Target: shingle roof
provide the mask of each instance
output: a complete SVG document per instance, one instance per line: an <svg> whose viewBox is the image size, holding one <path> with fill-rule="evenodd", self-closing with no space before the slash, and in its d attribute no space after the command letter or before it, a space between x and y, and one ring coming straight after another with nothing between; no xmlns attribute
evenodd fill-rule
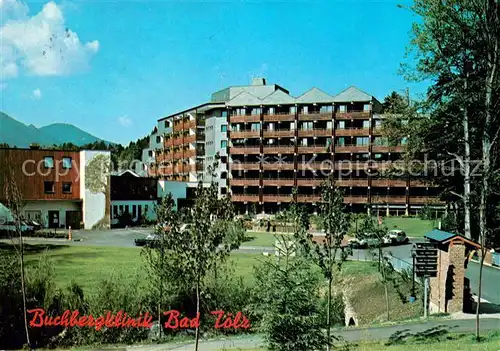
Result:
<svg viewBox="0 0 500 351"><path fill-rule="evenodd" d="M283 91L281 90L276 90L276 91L272 93L263 99L262 102L264 104L274 105L277 104L292 104L296 102L296 99L291 96Z"/></svg>
<svg viewBox="0 0 500 351"><path fill-rule="evenodd" d="M228 107L229 106L255 106L255 105L259 106L262 104L262 100L256 97L245 91L243 91L234 97L234 98L227 102Z"/></svg>
<svg viewBox="0 0 500 351"><path fill-rule="evenodd" d="M351 86L340 93L334 97L334 101L337 102L361 102L370 101L372 100L372 96L362 91L356 87L355 86Z"/></svg>
<svg viewBox="0 0 500 351"><path fill-rule="evenodd" d="M298 103L329 103L334 102L334 97L333 97L326 93L315 87L313 87L313 88L303 94L296 99L297 104Z"/></svg>

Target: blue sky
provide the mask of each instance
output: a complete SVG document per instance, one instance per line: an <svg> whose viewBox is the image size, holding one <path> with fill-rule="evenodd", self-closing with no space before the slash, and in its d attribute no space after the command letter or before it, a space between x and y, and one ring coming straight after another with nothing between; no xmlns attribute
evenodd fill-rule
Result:
<svg viewBox="0 0 500 351"><path fill-rule="evenodd" d="M9 47L3 48L0 110L25 123L40 126L56 122L71 123L99 137L115 142L126 143L148 134L153 128L158 118L207 101L211 93L230 85L246 85L252 76L265 76L269 82L284 86L295 97L314 86L334 95L349 86L355 85L381 100L393 90L400 91L407 87L414 93L423 93L425 86L408 84L397 72L404 56L414 15L396 5L407 1L344 1L260 2L128 1L28 2L24 4L11 0L0 0L3 4L0 33Z"/></svg>

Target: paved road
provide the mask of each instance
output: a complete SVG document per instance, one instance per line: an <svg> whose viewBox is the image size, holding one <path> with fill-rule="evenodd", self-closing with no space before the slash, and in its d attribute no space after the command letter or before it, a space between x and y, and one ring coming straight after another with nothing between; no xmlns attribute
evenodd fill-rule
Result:
<svg viewBox="0 0 500 351"><path fill-rule="evenodd" d="M351 342L356 341L376 341L387 340L391 338L406 338L427 332L471 333L475 331L475 320L435 320L422 323L418 323L380 327L358 328L347 329L334 331L333 334L340 337L345 341ZM263 346L263 340L261 335L252 335L251 336L227 338L222 340L216 340L202 341L200 345L200 350L207 351L218 351L223 349L248 348ZM186 343L134 346L127 347L126 351L161 351L165 350L190 351L194 349L194 344L187 342ZM500 330L500 319L490 319L481 319L481 328L482 332Z"/></svg>

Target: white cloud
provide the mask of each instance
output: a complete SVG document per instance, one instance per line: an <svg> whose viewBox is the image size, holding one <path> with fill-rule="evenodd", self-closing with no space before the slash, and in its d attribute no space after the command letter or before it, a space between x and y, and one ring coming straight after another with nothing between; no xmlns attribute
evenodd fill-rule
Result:
<svg viewBox="0 0 500 351"><path fill-rule="evenodd" d="M124 127L130 127L133 123L133 121L129 118L126 116L122 116L118 118L118 122Z"/></svg>
<svg viewBox="0 0 500 351"><path fill-rule="evenodd" d="M36 88L38 89L33 90L32 94L33 98L37 100L41 99L42 94L40 89Z"/></svg>
<svg viewBox="0 0 500 351"><path fill-rule="evenodd" d="M2 18L0 22L0 51L1 55L0 64L0 79L14 78L18 73L20 67L24 68L28 73L40 76L67 75L88 69L89 59L99 50L99 42L96 40L82 44L77 34L66 27L65 20L61 8L55 3L51 1L44 5L41 12L29 18L27 6L15 0L0 0L0 14Z"/></svg>

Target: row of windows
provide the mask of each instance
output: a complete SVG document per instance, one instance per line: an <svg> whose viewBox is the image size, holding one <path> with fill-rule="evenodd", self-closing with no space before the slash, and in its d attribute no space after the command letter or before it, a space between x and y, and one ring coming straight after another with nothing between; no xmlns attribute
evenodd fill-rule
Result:
<svg viewBox="0 0 500 351"><path fill-rule="evenodd" d="M227 125L225 124L223 125L221 125L221 129L219 130L223 133L226 133L227 131ZM214 130L214 126L208 126L207 128L206 126L206 131L212 131Z"/></svg>
<svg viewBox="0 0 500 351"><path fill-rule="evenodd" d="M120 215L124 213L130 213L130 207L132 210L131 214L134 219L138 213L140 216L142 213L142 205L131 205L129 208L129 205L113 205L113 218L117 218ZM144 205L144 213L147 213L149 209L149 205Z"/></svg>
<svg viewBox="0 0 500 351"><path fill-rule="evenodd" d="M55 182L51 181L45 181L44 184L44 193L47 194L54 194L55 192ZM72 183L70 182L63 182L62 185L62 193L67 194L71 194L72 192Z"/></svg>
<svg viewBox="0 0 500 351"><path fill-rule="evenodd" d="M45 156L44 159L44 167L47 168L54 168L54 157L52 156ZM72 167L72 158L70 157L63 157L62 159L62 163L63 169L71 169Z"/></svg>

